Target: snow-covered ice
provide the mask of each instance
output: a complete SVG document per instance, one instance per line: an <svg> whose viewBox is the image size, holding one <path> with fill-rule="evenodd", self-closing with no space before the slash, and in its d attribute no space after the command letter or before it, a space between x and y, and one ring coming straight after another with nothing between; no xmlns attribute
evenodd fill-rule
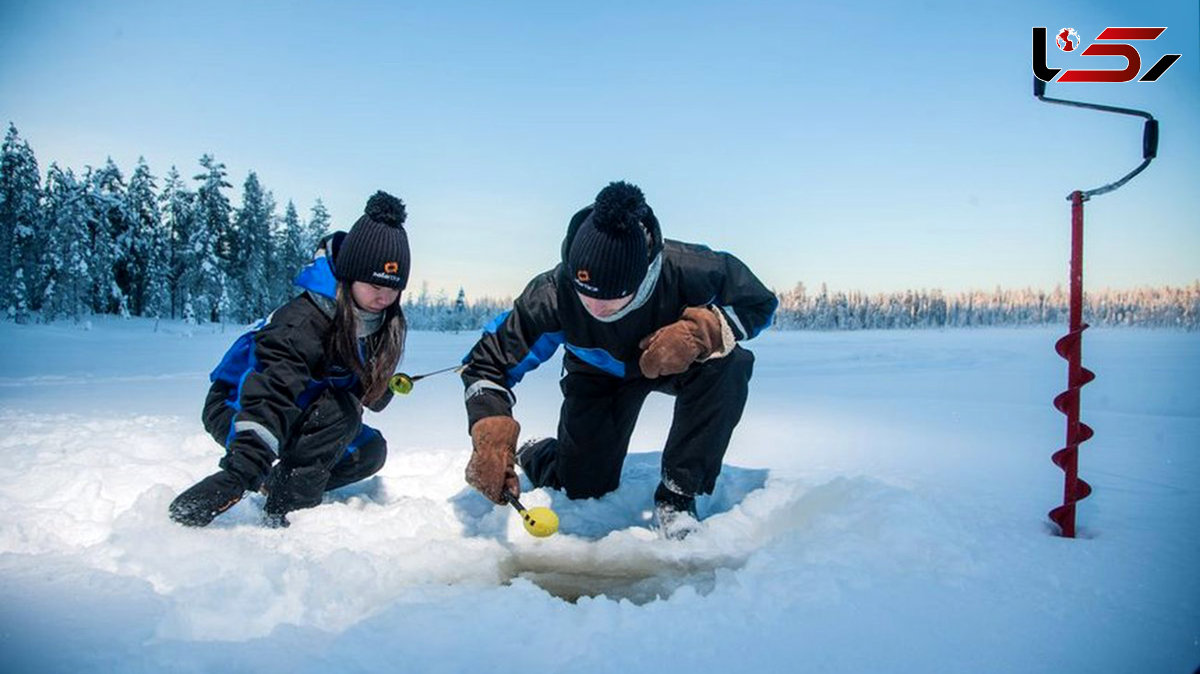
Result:
<svg viewBox="0 0 1200 674"><path fill-rule="evenodd" d="M1084 362L1099 378L1083 390L1083 418L1097 433L1081 450L1081 474L1096 490L1079 508L1080 539L1052 536L1044 514L1060 499L1063 474L1048 461L1065 436L1064 418L1049 403L1065 381L1065 364L1051 348L1061 330L1029 329L838 333L769 332L750 344L758 358L747 411L732 443L716 493L700 500L704 528L683 541L658 540L647 522L672 401L654 394L644 410L619 491L597 501L571 502L539 489L522 496L526 506L551 505L561 517L561 533L545 540L528 537L514 511L493 506L467 488L461 479L469 448L460 384L453 374L430 378L369 421L389 438L390 458L379 476L330 494L321 507L296 513L285 531L257 526L263 500L251 495L205 530L184 529L166 519L167 505L176 493L213 470L221 452L198 422L208 373L238 329L100 318L88 325L0 326L0 650L5 672L324 672L600 671L1190 672L1200 664L1200 334L1165 331L1091 330L1084 335ZM557 362L550 362L519 385L517 411L526 438L553 432L558 411ZM411 334L404 370L417 374L454 364L474 341L473 334Z"/></svg>

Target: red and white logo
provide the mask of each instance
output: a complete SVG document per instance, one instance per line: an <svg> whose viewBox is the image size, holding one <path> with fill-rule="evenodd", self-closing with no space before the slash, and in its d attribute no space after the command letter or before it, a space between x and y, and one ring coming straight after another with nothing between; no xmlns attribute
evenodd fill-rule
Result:
<svg viewBox="0 0 1200 674"><path fill-rule="evenodd" d="M1056 36L1056 42L1058 47L1061 51L1068 52L1074 51L1080 45L1080 39L1076 29L1067 27L1060 30Z"/></svg>
<svg viewBox="0 0 1200 674"><path fill-rule="evenodd" d="M1047 51L1047 31L1045 27L1033 27L1033 57L1032 64L1034 75L1044 82L1050 82L1058 75L1058 82L1128 82L1138 78L1139 82L1153 82L1163 75L1182 55L1168 54L1162 56L1139 78L1142 64L1140 51L1128 42L1134 41L1154 41L1166 31L1167 27L1107 27L1095 38L1095 42L1079 52L1079 56L1116 56L1125 59L1126 67L1119 69L1072 69L1062 72L1063 68L1049 68L1046 63ZM1081 44L1078 33L1072 28L1063 28L1055 36L1056 45L1062 52L1075 53Z"/></svg>

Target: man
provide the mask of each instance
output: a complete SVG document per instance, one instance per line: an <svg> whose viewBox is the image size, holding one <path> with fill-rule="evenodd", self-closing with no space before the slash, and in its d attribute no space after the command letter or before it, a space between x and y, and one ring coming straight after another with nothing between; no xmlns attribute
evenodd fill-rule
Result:
<svg viewBox="0 0 1200 674"><path fill-rule="evenodd" d="M696 523L695 495L712 493L734 427L740 422L755 358L736 343L753 337L770 324L778 300L736 257L697 245L663 239L658 222L639 188L622 181L605 186L594 202L572 217L562 248L562 263L532 279L512 308L492 322L467 357L463 373L473 454L466 469L466 481L496 503L504 503L504 492L520 493L513 460L518 462L535 487L562 489L570 499L598 497L616 489L637 417L648 393L659 390L676 397L673 421L663 454L661 480L654 495L657 526L668 538L684 536ZM526 444L516 453L519 425L512 417L513 387L525 374L550 358L560 344L566 346L565 375L559 383L564 395L557 436Z"/></svg>

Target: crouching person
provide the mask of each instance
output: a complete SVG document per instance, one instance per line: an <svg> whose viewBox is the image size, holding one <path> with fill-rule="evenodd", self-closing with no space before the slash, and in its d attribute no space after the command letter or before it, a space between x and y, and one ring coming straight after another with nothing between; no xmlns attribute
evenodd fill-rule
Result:
<svg viewBox="0 0 1200 674"><path fill-rule="evenodd" d="M410 271L410 253L404 225L407 213L401 200L380 191L368 201L365 211L348 233L338 232L324 238L313 260L294 280L304 291L278 309L233 344L211 376L212 383L202 412L204 427L226 450L218 471L181 493L169 506L171 519L187 526L205 526L240 500L246 491L263 489L267 495L265 510L268 525L287 526L287 512L319 505L325 492L369 477L383 467L388 449L380 432L362 423L362 406L380 412L392 398L386 384L402 356L407 328L399 301Z"/></svg>
<svg viewBox="0 0 1200 674"><path fill-rule="evenodd" d="M535 487L562 489L571 500L598 497L616 489L639 413L649 393L659 391L675 397L674 416L662 456L661 479L654 494L656 526L668 538L682 537L696 521L695 496L713 492L731 436L741 417L748 393L754 357L740 345L770 324L778 300L737 257L698 245L663 239L658 221L636 185L612 183L571 219L561 250L562 263L532 279L511 310L495 320L469 354L463 372L473 452L466 470L466 481L492 500L501 504L505 490L514 494L520 489L514 465L519 465ZM565 347L562 403L556 436L527 443L516 452L519 426L512 416L513 388L527 372L548 359L561 344Z"/></svg>

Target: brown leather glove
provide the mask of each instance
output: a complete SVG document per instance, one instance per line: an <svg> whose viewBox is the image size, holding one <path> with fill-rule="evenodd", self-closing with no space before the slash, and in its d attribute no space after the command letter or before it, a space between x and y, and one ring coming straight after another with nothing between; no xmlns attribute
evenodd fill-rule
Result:
<svg viewBox="0 0 1200 674"><path fill-rule="evenodd" d="M465 470L465 479L469 484L495 503L504 504L503 492L508 491L515 496L519 495L520 487L514 466L516 445L520 429L518 422L507 416L491 416L479 420L471 427L471 436L474 450Z"/></svg>
<svg viewBox="0 0 1200 674"><path fill-rule="evenodd" d="M662 376L683 373L694 361L707 357L723 346L721 321L711 309L703 307L690 307L684 310L681 319L656 331L642 340L638 347L644 350L639 361L640 369L645 377L652 379Z"/></svg>

